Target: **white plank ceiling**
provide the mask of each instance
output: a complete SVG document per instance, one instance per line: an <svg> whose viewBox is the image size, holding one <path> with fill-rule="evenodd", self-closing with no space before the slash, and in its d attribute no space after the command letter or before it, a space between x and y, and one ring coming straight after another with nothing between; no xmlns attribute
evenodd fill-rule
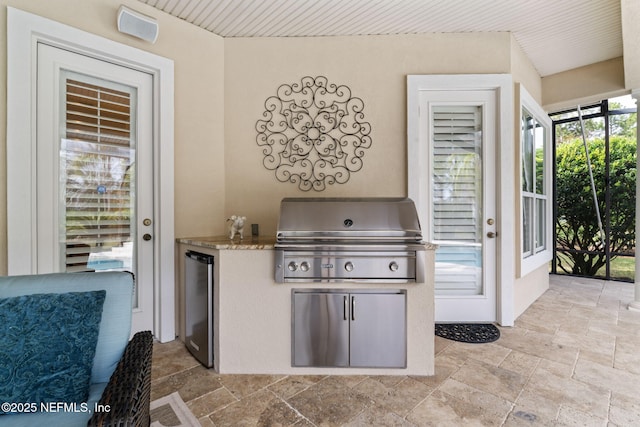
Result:
<svg viewBox="0 0 640 427"><path fill-rule="evenodd" d="M140 0L140 1L223 37L291 37L474 32L511 32L539 72L543 76L622 56L623 52L620 0Z"/></svg>

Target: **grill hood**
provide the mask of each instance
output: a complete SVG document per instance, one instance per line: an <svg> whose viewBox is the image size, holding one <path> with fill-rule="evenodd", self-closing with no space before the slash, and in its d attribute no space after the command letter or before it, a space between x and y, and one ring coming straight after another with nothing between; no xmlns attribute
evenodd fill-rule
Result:
<svg viewBox="0 0 640 427"><path fill-rule="evenodd" d="M418 243L423 239L416 210L413 201L407 198L286 198L282 200L277 233L277 245L282 243L332 241L361 241Z"/></svg>

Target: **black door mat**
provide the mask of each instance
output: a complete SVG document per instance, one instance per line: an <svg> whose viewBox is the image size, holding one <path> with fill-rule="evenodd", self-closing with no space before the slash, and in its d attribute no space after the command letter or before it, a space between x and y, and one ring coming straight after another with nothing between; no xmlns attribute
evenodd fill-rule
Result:
<svg viewBox="0 0 640 427"><path fill-rule="evenodd" d="M478 324L456 323L454 324L435 324L435 334L443 338L466 343L488 343L496 341L500 338L500 331L494 324Z"/></svg>

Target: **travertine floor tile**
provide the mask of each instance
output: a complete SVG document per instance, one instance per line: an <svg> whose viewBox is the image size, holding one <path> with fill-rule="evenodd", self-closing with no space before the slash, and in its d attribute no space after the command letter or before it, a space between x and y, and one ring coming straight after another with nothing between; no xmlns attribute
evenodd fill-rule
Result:
<svg viewBox="0 0 640 427"><path fill-rule="evenodd" d="M177 391L204 427L245 425L313 427L324 426L481 426L640 426L640 313L625 309L633 297L633 286L629 284L556 276L551 276L551 288L517 319L514 327L501 327L501 339L491 344L463 344L435 337L435 375L430 377L385 376L263 375L220 375L201 366L179 341L154 345L152 373L152 400Z"/></svg>
<svg viewBox="0 0 640 427"><path fill-rule="evenodd" d="M532 393L545 397L551 400L584 412L593 414L599 418L606 418L609 404L609 398L610 392L604 388L579 381L575 379L557 375L553 371L539 367L526 385L526 389Z"/></svg>
<svg viewBox="0 0 640 427"><path fill-rule="evenodd" d="M545 395L540 395L525 388L517 400L514 408L508 419L507 425L523 425L523 423L535 423L535 425L553 425L559 413L560 407L560 403Z"/></svg>
<svg viewBox="0 0 640 427"><path fill-rule="evenodd" d="M330 377L321 381L295 396L289 400L290 405L295 408L306 418L317 425L341 425L348 422L360 414L364 409L373 405L373 400L355 390L345 386L344 378L338 377Z"/></svg>
<svg viewBox="0 0 640 427"><path fill-rule="evenodd" d="M436 356L449 346L453 344L453 341L437 336L435 336L434 348L434 352Z"/></svg>
<svg viewBox="0 0 640 427"><path fill-rule="evenodd" d="M238 401L226 388L220 388L216 390L187 402L187 405L195 416L199 418L207 416L216 411L230 404Z"/></svg>
<svg viewBox="0 0 640 427"><path fill-rule="evenodd" d="M554 335L541 333L533 331L527 331L526 334L520 333L510 333L505 336L504 340L501 339L500 345L504 346L511 349L537 357L570 365L574 364L579 350L574 348L564 347L564 346L553 343Z"/></svg>
<svg viewBox="0 0 640 427"><path fill-rule="evenodd" d="M437 355L434 362L435 368L435 376L429 376L411 377L428 386L432 389L436 388L447 379L464 364L464 358L458 357L449 357L446 355Z"/></svg>
<svg viewBox="0 0 640 427"><path fill-rule="evenodd" d="M285 376L265 375L221 375L220 380L221 384L237 398L240 399L253 393L269 386L281 380Z"/></svg>
<svg viewBox="0 0 640 427"><path fill-rule="evenodd" d="M437 390L412 410L406 418L408 421L420 426L492 426L501 425L507 415L497 414L487 408L473 404L443 392Z"/></svg>
<svg viewBox="0 0 640 427"><path fill-rule="evenodd" d="M624 335L617 338L613 366L617 369L624 370L631 373L640 375L640 337L632 337Z"/></svg>
<svg viewBox="0 0 640 427"><path fill-rule="evenodd" d="M515 372L526 378L530 377L540 363L540 359L541 358L517 351L511 351L499 366L500 368Z"/></svg>
<svg viewBox="0 0 640 427"><path fill-rule="evenodd" d="M499 365L507 357L510 352L510 350L501 345L495 343L490 343L479 345L466 343L456 342L451 346L449 347L441 353L442 356L446 356L457 359L462 366L468 359L472 359L495 365Z"/></svg>
<svg viewBox="0 0 640 427"><path fill-rule="evenodd" d="M636 322L629 322L622 320L618 320L615 324L603 322L596 321L592 321L589 326L591 330L603 333L607 333L616 336L622 336L635 337L636 339L640 339L640 321Z"/></svg>
<svg viewBox="0 0 640 427"><path fill-rule="evenodd" d="M195 367L201 364L195 359L194 359L182 343L177 340L164 344L155 343L153 351L152 376L152 381L156 380L175 373Z"/></svg>
<svg viewBox="0 0 640 427"><path fill-rule="evenodd" d="M486 411L491 412L501 417L505 417L511 410L513 406L513 402L500 397L493 393L488 393L484 390L478 389L461 382L454 379L448 379L438 390L455 397L460 400L482 408Z"/></svg>
<svg viewBox="0 0 640 427"><path fill-rule="evenodd" d="M292 425L297 421L298 415L272 393L266 390L261 390L244 399L231 404L220 410L213 413L209 417L216 426L226 426L233 427L243 425L271 425Z"/></svg>
<svg viewBox="0 0 640 427"><path fill-rule="evenodd" d="M187 402L222 387L220 380L220 376L212 370L209 370L200 365L198 366L152 382L151 387L151 399L154 400L172 393L178 391L183 401Z"/></svg>
<svg viewBox="0 0 640 427"><path fill-rule="evenodd" d="M451 376L451 378L475 388L502 398L509 401L514 402L522 390L527 380L524 376L512 371L474 360L470 360Z"/></svg>
<svg viewBox="0 0 640 427"><path fill-rule="evenodd" d="M596 417L595 415L583 412L569 406L561 406L557 421L559 425L576 426L583 426L587 427L589 426L598 427L607 425L607 418Z"/></svg>
<svg viewBox="0 0 640 427"><path fill-rule="evenodd" d="M344 426L351 427L362 427L366 426L387 427L417 427L416 425L411 423L403 418L392 412L388 412L375 406L366 409L351 421L344 424Z"/></svg>
<svg viewBox="0 0 640 427"><path fill-rule="evenodd" d="M598 353L611 358L614 354L616 342L615 337L605 333L594 332L587 334L575 334L562 331L558 331L555 335L552 341L555 344L565 347L573 348L578 350L585 349L591 352Z"/></svg>
<svg viewBox="0 0 640 427"><path fill-rule="evenodd" d="M609 417L612 424L620 426L631 426L639 423L640 419L640 396L630 397L613 392L611 399L611 405Z"/></svg>
<svg viewBox="0 0 640 427"><path fill-rule="evenodd" d="M268 389L281 398L286 400L315 384L327 376L289 376L268 386Z"/></svg>
<svg viewBox="0 0 640 427"><path fill-rule="evenodd" d="M208 417L203 417L198 419L199 423L200 423L201 427L215 427L215 425L212 420Z"/></svg>
<svg viewBox="0 0 640 427"><path fill-rule="evenodd" d="M640 396L639 392L640 388L640 375L598 364L580 358L577 363L575 369L574 378L579 381L599 387L603 387L616 393L620 393L629 397L636 398Z"/></svg>
<svg viewBox="0 0 640 427"><path fill-rule="evenodd" d="M392 387L370 378L357 386L355 390L373 400L376 406L404 417L419 403L431 393L432 389L422 383L411 378L407 378Z"/></svg>

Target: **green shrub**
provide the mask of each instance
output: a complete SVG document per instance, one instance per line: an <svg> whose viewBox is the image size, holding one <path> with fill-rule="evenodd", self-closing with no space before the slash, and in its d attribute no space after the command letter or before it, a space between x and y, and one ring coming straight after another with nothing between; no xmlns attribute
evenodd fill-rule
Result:
<svg viewBox="0 0 640 427"><path fill-rule="evenodd" d="M556 227L557 234L556 245L559 250L567 250L566 257L558 257L557 266L567 273L588 276L595 276L596 272L606 264L605 245L600 236L583 142L579 138L557 145L556 154L557 169L556 176L556 192L558 212ZM636 143L635 138L623 136L610 137L610 170L609 175L610 209L608 213L605 209L606 172L605 167L605 147L603 139L593 139L588 141L588 145L598 200L603 226L608 222L610 227L609 244L612 259L619 253L632 253L635 248L635 215ZM592 251L598 254L590 254L574 251Z"/></svg>

